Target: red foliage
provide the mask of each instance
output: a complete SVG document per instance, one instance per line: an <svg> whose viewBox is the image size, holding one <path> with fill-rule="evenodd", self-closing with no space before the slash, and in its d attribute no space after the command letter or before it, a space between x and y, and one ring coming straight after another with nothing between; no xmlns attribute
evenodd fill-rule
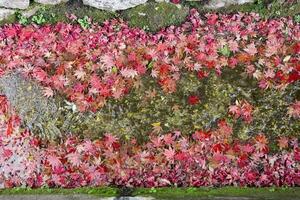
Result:
<svg viewBox="0 0 300 200"><path fill-rule="evenodd" d="M102 107L107 99L119 99L130 92L136 79L149 75L158 82L164 92L171 93L176 92L176 85L182 72L186 71L196 73L200 81L211 73L221 74L224 68L231 70L238 66L258 83L258 89L279 89L299 81L299 62L300 44L297 40L300 34L300 27L290 19L272 19L267 22L261 19L255 14L239 14L233 15L207 14L204 21L196 10L192 10L188 20L179 27L170 26L155 34L147 34L143 30L130 28L127 24L120 20L107 21L101 26L92 23L90 29L84 30L77 25L59 23L55 25L37 26L6 25L0 28L0 77L15 70L39 82L44 87L44 95L50 98L57 93L65 95L69 101L74 102L80 111L96 111ZM30 131L21 129L20 120L9 106L5 97L0 95L0 181L0 187L13 187L17 186L40 187L44 186L69 188L73 187L115 185L139 187L158 187L171 185L182 186L218 186L227 185L250 186L300 186L299 174L300 152L297 138L278 138L278 146L285 151L278 153L270 154L267 137L261 133L251 140L243 143L232 139L232 126L224 120L218 120L218 128L210 130L198 130L190 137L184 137L178 132L166 134L165 136L150 135L150 140L145 145L138 145L134 138L129 142L120 142L118 138L110 134L93 141L70 137L58 144L46 143L31 135ZM237 100L235 104L230 106L229 112L235 119L239 118L251 124L254 107L245 100ZM300 103L296 100L287 108L289 116L297 119L300 115ZM187 99L187 104L194 105L200 104L200 96L190 95ZM68 16L74 20L76 16Z"/></svg>
<svg viewBox="0 0 300 200"><path fill-rule="evenodd" d="M188 98L188 103L191 105L195 105L199 103L200 102L200 98L198 96L194 95L190 95Z"/></svg>

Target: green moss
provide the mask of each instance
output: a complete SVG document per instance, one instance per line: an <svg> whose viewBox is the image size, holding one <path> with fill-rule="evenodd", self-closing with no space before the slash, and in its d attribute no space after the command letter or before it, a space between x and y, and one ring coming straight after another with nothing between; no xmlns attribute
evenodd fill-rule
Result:
<svg viewBox="0 0 300 200"><path fill-rule="evenodd" d="M135 190L134 195L137 196L152 196L158 199L199 199L206 198L204 199L210 198L214 199L214 197L245 197L257 199L270 199L274 200L285 199L285 200L292 199L296 199L300 198L300 188L249 188L227 187L223 187L221 188L164 188L148 189L140 188Z"/></svg>
<svg viewBox="0 0 300 200"><path fill-rule="evenodd" d="M160 3L150 2L118 13L101 10L78 3L62 3L58 5L51 5L43 6L33 2L27 10L27 11L39 6L37 13L28 20L28 23L32 22L32 19L35 18L34 22L39 21L43 23L51 23L64 22L69 23L70 21L65 14L68 13L73 13L79 18L84 18L85 16L89 16L95 21L100 23L111 18L119 17L119 13L126 20L127 20L132 27L138 27L152 32L156 32L162 28L172 25L179 25L184 21L188 14L190 8L196 8L200 13L204 14L208 12L231 13L246 12L244 13L254 12L259 13L263 18L284 17L289 16L294 17L300 15L300 3L290 4L284 4L277 0L271 2L266 0L258 0L254 3L248 3L241 5L233 5L215 10L208 9L203 6L205 1L197 2L189 2L187 1L181 6L169 3ZM7 19L0 21L0 26L18 21L16 15L12 15ZM38 17L41 20L36 20Z"/></svg>
<svg viewBox="0 0 300 200"><path fill-rule="evenodd" d="M125 188L126 190L130 191L130 196L151 196L161 200L166 199L185 199L189 200L202 199L209 199L207 198L216 199L213 197L244 197L256 199L260 199L285 200L296 199L300 198L300 188L294 187L296 188L278 188L274 187L270 188L247 188L233 187L211 188L195 188L191 187L185 188L178 188L171 187L167 188ZM52 189L48 188L34 189L24 188L4 189L0 190L0 195L49 195L53 194L58 195L75 195L73 194L92 195L102 197L106 197L123 196L128 193L124 192L124 188L100 187L96 188L84 187L85 188L69 189Z"/></svg>
<svg viewBox="0 0 300 200"><path fill-rule="evenodd" d="M248 77L240 71L243 69L238 67L233 70L223 70L222 76L218 77L215 73L211 73L209 77L199 80L195 73L186 72L182 73L180 79L178 80L175 92L170 94L165 92L157 82L150 77L145 76L138 80L135 80L139 88L133 88L130 93L118 100L114 99L107 100L106 105L97 112L92 114L76 114L68 118L67 116L61 120L63 124L70 119L69 126L66 130L73 133L78 133L79 136L89 138L98 138L108 132L117 135L123 139L127 139L133 137L138 138L140 142L147 140L147 135L155 129L153 123L159 123L160 133L166 133L178 130L185 135L190 135L196 130L203 129L201 130L215 129L219 120L225 119L229 124L233 126L233 137L246 140L254 135L262 132L266 134L270 142L276 142L277 136L297 136L300 125L300 121L292 118L286 114L288 106L297 99L297 92L300 86L294 85L290 85L284 91L270 90L263 91L257 89L258 85L257 81ZM246 100L254 107L253 116L253 121L249 124L241 119L234 119L228 112L229 106L235 104L236 100ZM190 95L197 95L200 99L201 103L194 105L189 105L187 100Z"/></svg>
<svg viewBox="0 0 300 200"><path fill-rule="evenodd" d="M0 190L0 196L3 195L48 195L52 194L59 195L72 195L76 194L91 195L103 197L112 197L118 195L119 192L117 188L107 187L92 188L90 187L83 187L85 188L67 189L58 189L42 188L38 189L22 188L4 189Z"/></svg>
<svg viewBox="0 0 300 200"><path fill-rule="evenodd" d="M275 0L275 1L262 0L258 0L253 3L247 3L240 5L231 5L227 7L216 9L217 10L210 9L203 7L203 3L193 2L188 2L185 4L191 8L196 8L199 12L203 14L208 12L229 13L236 13L240 12L247 13L254 12L260 14L260 16L266 19L271 18L278 17L295 16L300 13L300 3L291 4L289 3L282 3L282 1Z"/></svg>
<svg viewBox="0 0 300 200"><path fill-rule="evenodd" d="M41 137L46 138L54 138L61 135L60 131L55 124L56 115L57 115L58 108L55 103L54 99L48 99L43 96L42 88L34 82L26 79L17 73L14 73L1 77L0 82L0 89L4 95L5 94L8 99L10 103L18 113L23 122L22 125L27 128L33 132L38 133Z"/></svg>
<svg viewBox="0 0 300 200"><path fill-rule="evenodd" d="M42 15L46 20L46 23L50 23L53 24L59 22L64 22L68 23L71 22L66 16L66 14L73 14L77 16L79 18L83 18L87 16L93 19L94 22L98 22L101 23L107 20L116 16L116 14L115 13L101 10L91 7L82 5L78 5L75 3L72 4L68 3L62 3L58 5L48 5L43 7L39 9L35 15L29 18L32 20L34 16Z"/></svg>
<svg viewBox="0 0 300 200"><path fill-rule="evenodd" d="M269 138L270 142L276 142L276 138L279 136L290 136L299 137L300 121L291 117L287 114L288 108L290 104L297 100L296 96L299 86L299 82L294 85L289 85L284 91L272 90L271 89L264 91L253 91L252 95L254 99L254 104L255 108L253 116L253 122L249 125L249 129L251 133L256 133L260 131L266 134Z"/></svg>
<svg viewBox="0 0 300 200"><path fill-rule="evenodd" d="M288 7L284 7L284 10L279 14L282 16L292 16L290 17L295 16L299 14L300 14L300 3L298 3L293 5Z"/></svg>
<svg viewBox="0 0 300 200"><path fill-rule="evenodd" d="M144 141L147 137L148 133L153 131L154 128L153 123L160 123L161 133L172 131L179 130L186 135L192 134L195 130L204 129L215 128L216 122L220 119L226 118L228 106L230 105L231 100L229 93L234 91L233 87L223 81L214 74L201 82L194 73L184 72L176 87L176 92L170 94L163 91L159 84L150 77L144 77L140 80L135 80L140 83L140 87L132 90L129 94L118 100L111 99L107 101L106 105L94 115L84 116L75 123L77 125L70 131L88 137L97 138L107 132L115 134L122 138L127 138L133 136ZM193 106L188 104L187 99L191 94L199 96L202 102Z"/></svg>
<svg viewBox="0 0 300 200"><path fill-rule="evenodd" d="M16 20L16 15L14 14L12 15L11 15L5 19L1 21L0 22L0 26L2 26L6 24L10 24L15 22Z"/></svg>
<svg viewBox="0 0 300 200"><path fill-rule="evenodd" d="M189 12L188 7L177 6L174 4L162 2L162 3L149 2L149 3L144 4L131 9L129 9L121 13L125 20L127 20L132 27L137 27L153 32L157 31L162 28L172 25L178 25L182 23L186 18Z"/></svg>
<svg viewBox="0 0 300 200"><path fill-rule="evenodd" d="M299 91L300 83L298 82L290 85L284 90L269 89L265 90L258 89L258 84L256 80L248 77L243 72L243 67L239 66L233 70L231 69L227 69L223 70L221 78L228 84L232 85L234 89L234 93L228 93L232 98L231 104L234 104L235 100L245 99L254 107L253 116L253 120L249 125L241 120L236 120L233 126L234 135L240 139L246 139L258 133L262 132L266 134L270 142L277 142L275 139L279 136L292 136L296 137L299 135L300 121L287 115L288 107L294 102L299 99Z"/></svg>

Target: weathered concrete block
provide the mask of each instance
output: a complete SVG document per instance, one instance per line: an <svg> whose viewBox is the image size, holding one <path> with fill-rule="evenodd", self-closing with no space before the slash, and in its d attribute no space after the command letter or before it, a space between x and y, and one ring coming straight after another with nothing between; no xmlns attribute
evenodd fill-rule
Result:
<svg viewBox="0 0 300 200"><path fill-rule="evenodd" d="M0 7L12 8L17 9L25 9L29 7L29 5L30 1L28 0L0 0Z"/></svg>
<svg viewBox="0 0 300 200"><path fill-rule="evenodd" d="M4 76L0 78L0 92L5 95L12 106L17 112L19 116L20 116L24 126L36 133L45 138L53 138L60 135L60 131L55 124L57 116L56 116L58 109L53 99L48 99L43 96L42 89L38 84L30 80L23 78L20 74L16 73L12 73Z"/></svg>
<svg viewBox="0 0 300 200"><path fill-rule="evenodd" d="M10 73L0 78L0 93L6 96L10 104L20 117L24 128L28 128L34 134L42 138L52 140L63 136L68 133L81 134L91 126L93 127L99 125L99 122L96 115L90 112L84 113L77 112L69 107L73 107L73 103L69 102L57 95L53 98L46 98L43 94L43 88L36 82L30 79L24 77L18 73Z"/></svg>
<svg viewBox="0 0 300 200"><path fill-rule="evenodd" d="M108 10L110 11L123 10L137 6L143 4L147 2L147 0L83 0L83 3L90 6L95 7L99 9Z"/></svg>
<svg viewBox="0 0 300 200"><path fill-rule="evenodd" d="M0 8L0 21L7 18L8 17L14 14L16 12L14 10L10 9Z"/></svg>
<svg viewBox="0 0 300 200"><path fill-rule="evenodd" d="M68 2L68 0L35 0L35 2L43 4L55 5L63 2Z"/></svg>
<svg viewBox="0 0 300 200"><path fill-rule="evenodd" d="M253 0L212 0L206 5L204 6L207 8L213 9L217 9L223 7L224 7L235 4L254 3L253 2L255 1Z"/></svg>

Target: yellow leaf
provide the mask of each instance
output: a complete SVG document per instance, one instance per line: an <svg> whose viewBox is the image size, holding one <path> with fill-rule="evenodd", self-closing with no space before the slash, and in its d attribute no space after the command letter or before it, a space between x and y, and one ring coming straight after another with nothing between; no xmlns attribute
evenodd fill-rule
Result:
<svg viewBox="0 0 300 200"><path fill-rule="evenodd" d="M195 130L196 129L200 129L201 127L197 125L194 125Z"/></svg>
<svg viewBox="0 0 300 200"><path fill-rule="evenodd" d="M161 122L158 122L150 124L154 127L159 127L161 124Z"/></svg>

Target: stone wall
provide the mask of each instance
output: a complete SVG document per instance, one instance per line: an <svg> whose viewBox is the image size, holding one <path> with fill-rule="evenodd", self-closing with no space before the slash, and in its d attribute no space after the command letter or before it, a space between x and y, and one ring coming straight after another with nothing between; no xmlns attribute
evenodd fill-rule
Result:
<svg viewBox="0 0 300 200"><path fill-rule="evenodd" d="M28 0L0 0L0 7L10 8L17 9L25 9L29 7L30 1Z"/></svg>
<svg viewBox="0 0 300 200"><path fill-rule="evenodd" d="M250 3L254 2L254 0L210 0L208 4L205 7L213 9L215 9L231 5L235 4L239 4Z"/></svg>
<svg viewBox="0 0 300 200"><path fill-rule="evenodd" d="M0 7L15 9L26 9L28 8L30 4L30 0L0 0ZM58 3L69 1L67 0L35 0L35 2L45 4L60 4Z"/></svg>

